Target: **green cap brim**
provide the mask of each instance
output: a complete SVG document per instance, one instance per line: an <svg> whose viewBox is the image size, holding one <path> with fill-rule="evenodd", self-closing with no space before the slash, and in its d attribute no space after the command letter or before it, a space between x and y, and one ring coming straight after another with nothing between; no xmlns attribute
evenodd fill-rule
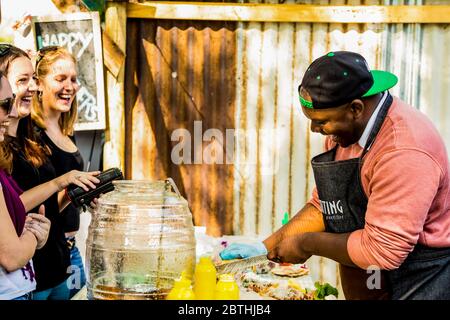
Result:
<svg viewBox="0 0 450 320"><path fill-rule="evenodd" d="M371 96L389 89L396 85L398 81L398 78L393 74L389 72L377 70L372 70L371 73L373 77L374 82L372 86L362 97L366 97Z"/></svg>
<svg viewBox="0 0 450 320"><path fill-rule="evenodd" d="M313 109L313 104L312 102L305 99L301 96L299 94L299 99L302 106L308 108Z"/></svg>

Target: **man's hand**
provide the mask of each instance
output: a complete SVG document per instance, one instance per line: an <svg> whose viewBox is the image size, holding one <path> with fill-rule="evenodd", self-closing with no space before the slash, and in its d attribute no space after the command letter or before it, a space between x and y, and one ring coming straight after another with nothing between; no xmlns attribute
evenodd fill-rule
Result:
<svg viewBox="0 0 450 320"><path fill-rule="evenodd" d="M37 245L36 249L41 249L45 244L48 238L49 233L50 229L51 223L49 219L45 217L45 208L43 204L39 208L39 214L33 213L29 213L26 218L24 229L28 230L34 234L37 240Z"/></svg>
<svg viewBox="0 0 450 320"><path fill-rule="evenodd" d="M310 258L312 254L306 249L305 244L305 240L304 233L300 233L300 234L293 236L288 237L283 240L273 249L268 253L268 259L277 262L284 262L296 264L299 263L303 263Z"/></svg>
<svg viewBox="0 0 450 320"><path fill-rule="evenodd" d="M268 257L271 260L278 262L299 263L303 263L313 255L325 257L333 260L348 266L355 266L348 254L347 247L347 241L350 233L337 233L339 234L323 232L305 232L293 236L287 237L269 252Z"/></svg>
<svg viewBox="0 0 450 320"><path fill-rule="evenodd" d="M259 255L267 254L267 250L265 246L261 241L252 245L248 244L238 243L233 243L222 251L219 254L222 260L227 260L241 258L247 258Z"/></svg>

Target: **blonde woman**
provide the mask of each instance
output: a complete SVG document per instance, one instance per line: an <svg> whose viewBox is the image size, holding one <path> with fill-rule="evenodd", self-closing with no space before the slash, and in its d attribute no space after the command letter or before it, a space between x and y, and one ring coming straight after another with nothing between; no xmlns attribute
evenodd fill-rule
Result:
<svg viewBox="0 0 450 320"><path fill-rule="evenodd" d="M14 46L2 45L4 47L3 54L0 58L0 71L6 74L16 97L14 105L15 114L9 118L8 134L1 149L5 157L8 161L6 165L8 171L12 171L12 176L23 190L28 190L22 196L25 206L43 202L47 216L52 222L49 238L45 246L34 255L33 259L37 283L36 291L32 294L34 299L52 299L56 300L69 299L70 293L66 280L70 275L70 252L67 247L60 212L69 202L63 190L68 184L73 183L84 186L94 187L93 182L99 182L91 173L86 173L74 170L56 178L56 172L50 160L50 151L39 139L33 129L30 115L32 100L37 91L37 86L34 76L34 70L30 59L24 51Z"/></svg>
<svg viewBox="0 0 450 320"><path fill-rule="evenodd" d="M33 105L32 116L39 130L41 137L51 151L50 159L58 175L74 170L83 170L84 165L82 157L73 137L74 129L74 124L77 118L77 109L76 94L79 89L77 78L76 59L63 47L52 46L41 49L37 54L35 70L38 84L38 93ZM71 253L71 264L73 277L69 278L68 284L71 288L71 297L86 283L85 274L82 260L78 249L75 243L75 236L79 228L80 217L78 209L70 205L65 209L63 226L66 237L66 241Z"/></svg>

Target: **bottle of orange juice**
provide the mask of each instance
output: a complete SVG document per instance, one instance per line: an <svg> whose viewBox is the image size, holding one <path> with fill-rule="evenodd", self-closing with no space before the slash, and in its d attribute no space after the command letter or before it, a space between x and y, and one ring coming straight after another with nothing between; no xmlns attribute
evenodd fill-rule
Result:
<svg viewBox="0 0 450 320"><path fill-rule="evenodd" d="M174 286L169 293L166 299L169 300L195 300L195 295L191 285L191 280L187 277L185 273L183 271L180 278L175 280Z"/></svg>
<svg viewBox="0 0 450 320"><path fill-rule="evenodd" d="M238 300L239 298L239 288L236 282L231 274L224 274L219 276L219 280L217 283L215 293L215 300Z"/></svg>
<svg viewBox="0 0 450 320"><path fill-rule="evenodd" d="M194 276L194 292L197 300L213 300L216 286L216 269L212 261L210 256L200 256L199 262L196 266Z"/></svg>

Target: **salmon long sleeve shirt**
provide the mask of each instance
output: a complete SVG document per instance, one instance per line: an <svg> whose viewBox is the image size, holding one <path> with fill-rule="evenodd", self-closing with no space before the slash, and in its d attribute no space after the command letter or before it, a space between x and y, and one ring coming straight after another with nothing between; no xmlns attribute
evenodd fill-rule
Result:
<svg viewBox="0 0 450 320"><path fill-rule="evenodd" d="M368 199L364 228L351 233L347 243L348 254L353 262L361 268L366 269L373 265L385 270L395 269L400 266L417 243L430 247L450 247L450 184L448 155L443 141L435 127L424 114L395 97L375 141L365 156L361 172L362 187ZM338 147L335 160L344 160L360 156L363 148L356 143L346 148ZM312 198L309 202L322 212L316 188L314 189ZM325 141L325 149L329 150L336 145L328 136Z"/></svg>

